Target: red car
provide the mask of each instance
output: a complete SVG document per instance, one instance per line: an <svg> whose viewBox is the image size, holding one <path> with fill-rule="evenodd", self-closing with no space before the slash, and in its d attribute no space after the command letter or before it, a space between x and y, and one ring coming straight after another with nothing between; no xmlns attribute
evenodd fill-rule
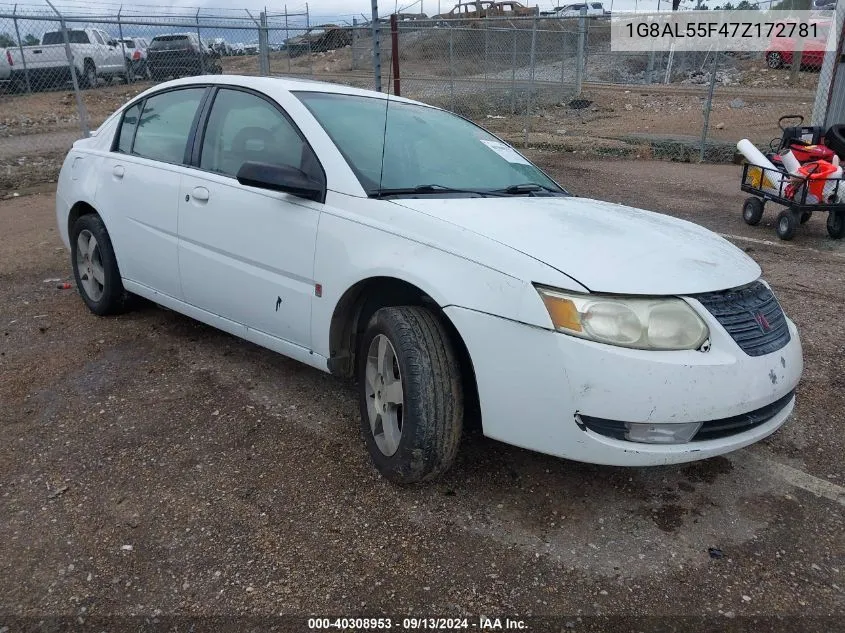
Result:
<svg viewBox="0 0 845 633"><path fill-rule="evenodd" d="M801 60L802 68L820 69L824 59L826 42L829 36L830 26L830 21L811 21L816 27L816 37L812 39L806 38ZM794 53L796 46L796 38L778 37L773 36L765 54L766 63L772 70L792 65Z"/></svg>

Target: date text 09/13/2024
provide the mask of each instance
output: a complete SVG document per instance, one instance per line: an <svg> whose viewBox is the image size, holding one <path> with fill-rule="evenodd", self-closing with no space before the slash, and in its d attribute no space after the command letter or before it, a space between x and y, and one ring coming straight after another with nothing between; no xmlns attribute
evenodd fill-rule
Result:
<svg viewBox="0 0 845 633"><path fill-rule="evenodd" d="M480 616L476 618L459 617L455 618L426 617L380 618L354 617L350 618L343 617L331 618L309 618L307 624L309 630L358 630L362 629L379 630L387 630L395 628L405 631L426 630L492 630L527 630L527 623L520 619Z"/></svg>

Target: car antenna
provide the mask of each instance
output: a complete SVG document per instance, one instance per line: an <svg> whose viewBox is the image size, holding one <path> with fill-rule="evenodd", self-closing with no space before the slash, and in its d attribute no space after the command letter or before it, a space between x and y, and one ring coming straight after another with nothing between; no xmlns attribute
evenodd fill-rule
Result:
<svg viewBox="0 0 845 633"><path fill-rule="evenodd" d="M385 104L385 117L383 133L383 139L380 171L378 187L378 197L381 198L383 180L385 156L386 152L386 136L390 98L390 87L392 80L392 62L389 71ZM379 29L379 36L380 34L380 26L376 22L376 29Z"/></svg>

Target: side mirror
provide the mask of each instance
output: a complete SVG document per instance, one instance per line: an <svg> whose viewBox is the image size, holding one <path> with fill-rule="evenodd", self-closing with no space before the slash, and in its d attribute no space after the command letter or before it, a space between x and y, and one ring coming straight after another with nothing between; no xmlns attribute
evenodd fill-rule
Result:
<svg viewBox="0 0 845 633"><path fill-rule="evenodd" d="M115 40L113 39L108 41L108 45L114 47L118 46L120 44Z"/></svg>
<svg viewBox="0 0 845 633"><path fill-rule="evenodd" d="M324 202L326 190L324 183L315 180L297 168L287 166L248 161L243 164L237 174L237 180L242 185L287 193L299 197L319 202Z"/></svg>

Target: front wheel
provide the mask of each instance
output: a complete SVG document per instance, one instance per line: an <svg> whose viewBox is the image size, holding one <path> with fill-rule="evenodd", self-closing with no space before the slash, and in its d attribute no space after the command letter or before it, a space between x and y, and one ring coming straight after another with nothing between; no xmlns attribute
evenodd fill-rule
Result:
<svg viewBox="0 0 845 633"><path fill-rule="evenodd" d="M778 237L783 240L791 240L794 236L799 223L799 222L794 213L789 209L785 209L778 215L776 229Z"/></svg>
<svg viewBox="0 0 845 633"><path fill-rule="evenodd" d="M382 308L374 314L361 341L358 355L357 370L362 435L374 465L384 477L397 484L408 484L435 478L451 466L456 456L463 425L464 403L460 368L456 353L443 323L430 311L422 307L407 306Z"/></svg>
<svg viewBox="0 0 845 633"><path fill-rule="evenodd" d="M758 197L748 197L744 202L742 214L743 215L743 219L748 225L755 226L761 221L764 211L764 204Z"/></svg>
<svg viewBox="0 0 845 633"><path fill-rule="evenodd" d="M70 232L72 266L77 287L81 297L92 312L100 316L124 312L128 308L130 296L124 289L113 248L106 228L101 218L94 214L88 214L78 217Z"/></svg>
<svg viewBox="0 0 845 633"><path fill-rule="evenodd" d="M828 216L827 223L827 229L829 236L833 239L842 239L845 234L845 212L831 211Z"/></svg>

